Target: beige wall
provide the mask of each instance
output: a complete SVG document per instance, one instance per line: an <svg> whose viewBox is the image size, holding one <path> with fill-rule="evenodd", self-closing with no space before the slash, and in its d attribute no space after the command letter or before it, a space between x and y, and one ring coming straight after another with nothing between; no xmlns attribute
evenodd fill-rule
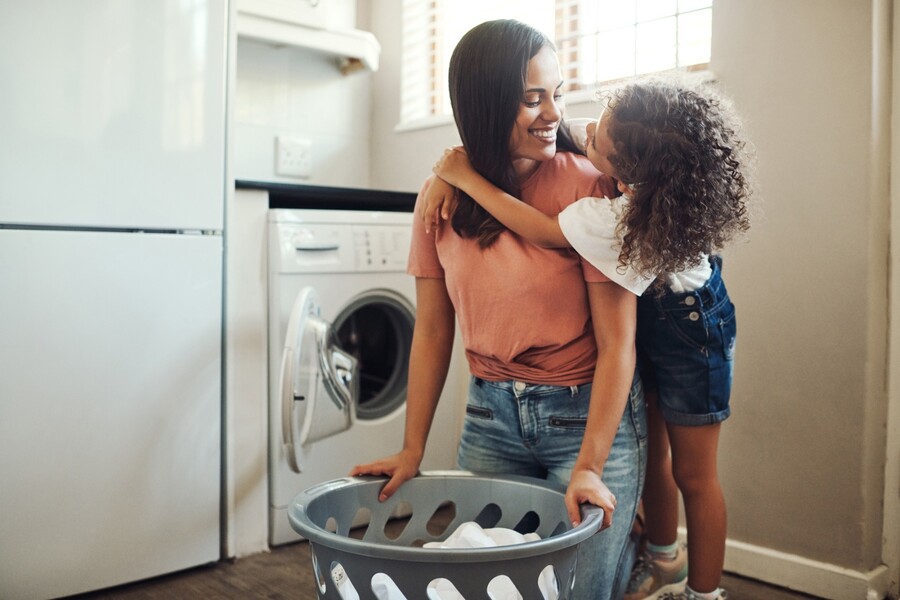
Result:
<svg viewBox="0 0 900 600"><path fill-rule="evenodd" d="M873 107L873 22L873 3L868 0L715 0L712 70L746 118L747 131L757 147L761 205L748 241L728 250L725 261L726 281L738 308L739 330L732 417L723 428L719 467L729 506L729 547L726 567L829 597L865 597L857 591L886 586L882 555L884 484L887 361L888 201L885 172L875 152L882 113ZM380 0L361 26L374 32L383 46L382 67L373 79L371 183L374 188L416 190L443 148L459 141L452 125L410 132L395 132L399 110L400 0ZM572 116L591 116L596 108L584 104L569 107ZM875 0L876 13L891 4Z"/></svg>
<svg viewBox="0 0 900 600"><path fill-rule="evenodd" d="M748 117L750 133L758 149L764 215L757 222L749 243L735 248L728 281L741 309L734 424L726 430L722 446L722 475L730 501L730 538L864 571L880 564L882 462L866 445L883 445L884 393L871 379L883 380L885 312L884 301L873 302L868 292L876 289L883 300L886 278L886 232L883 228L887 197L872 200L869 175L872 89L871 10L869 1L749 1L719 1L715 18L714 69Z"/></svg>

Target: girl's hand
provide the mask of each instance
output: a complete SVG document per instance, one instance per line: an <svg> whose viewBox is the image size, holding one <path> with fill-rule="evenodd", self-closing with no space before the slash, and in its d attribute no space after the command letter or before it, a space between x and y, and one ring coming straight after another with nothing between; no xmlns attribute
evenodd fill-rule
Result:
<svg viewBox="0 0 900 600"><path fill-rule="evenodd" d="M430 233L431 224L439 225L441 220L449 220L455 210L458 203L458 188L471 179L479 176L472 167L465 151L461 146L445 149L443 156L434 164L433 171L439 178L432 183L441 182L436 185L431 185L426 192L423 219L425 223L426 233Z"/></svg>
<svg viewBox="0 0 900 600"><path fill-rule="evenodd" d="M577 526L581 521L579 505L586 502L598 506L604 510L603 522L601 530L611 526L616 504L616 498L602 481L599 474L587 469L580 469L576 466L572 474L565 497L565 502L569 517L573 525Z"/></svg>
<svg viewBox="0 0 900 600"><path fill-rule="evenodd" d="M379 501L383 502L392 496L403 483L417 475L422 457L408 450L403 450L397 454L365 464L355 466L350 473L351 476L368 475L383 475L391 477L383 488L379 496Z"/></svg>
<svg viewBox="0 0 900 600"><path fill-rule="evenodd" d="M465 150L462 146L459 146L445 149L443 156L434 164L433 172L439 177L454 187L461 188L469 179L478 175L472 166Z"/></svg>
<svg viewBox="0 0 900 600"><path fill-rule="evenodd" d="M424 208L422 216L425 226L426 233L430 233L433 225L440 225L440 219L448 220L457 206L457 189L438 177L433 177L430 181L424 197Z"/></svg>

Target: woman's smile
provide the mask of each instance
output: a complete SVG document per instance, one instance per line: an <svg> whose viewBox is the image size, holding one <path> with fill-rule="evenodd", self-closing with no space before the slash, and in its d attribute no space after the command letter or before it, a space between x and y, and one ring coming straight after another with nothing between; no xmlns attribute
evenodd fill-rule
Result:
<svg viewBox="0 0 900 600"><path fill-rule="evenodd" d="M546 128L538 128L530 129L529 133L544 143L556 143L556 135L558 127L558 123L552 127Z"/></svg>
<svg viewBox="0 0 900 600"><path fill-rule="evenodd" d="M538 163L552 159L556 152L557 131L562 118L563 104L560 89L563 83L557 57L552 48L544 46L528 63L525 91L513 129L510 141L510 155L516 163L516 169L521 175L532 171Z"/></svg>

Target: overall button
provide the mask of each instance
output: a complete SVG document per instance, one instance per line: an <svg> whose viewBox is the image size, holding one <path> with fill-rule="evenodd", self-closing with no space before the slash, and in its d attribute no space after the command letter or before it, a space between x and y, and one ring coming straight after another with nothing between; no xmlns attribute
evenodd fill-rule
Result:
<svg viewBox="0 0 900 600"><path fill-rule="evenodd" d="M527 384L524 382L519 381L515 381L514 383L514 387L517 392L521 392L525 390Z"/></svg>
<svg viewBox="0 0 900 600"><path fill-rule="evenodd" d="M699 313L695 311L689 313L688 318L692 321L697 321L700 317Z"/></svg>
<svg viewBox="0 0 900 600"><path fill-rule="evenodd" d="M689 296L685 298L684 303L688 306L692 306L695 304L696 300L693 296Z"/></svg>

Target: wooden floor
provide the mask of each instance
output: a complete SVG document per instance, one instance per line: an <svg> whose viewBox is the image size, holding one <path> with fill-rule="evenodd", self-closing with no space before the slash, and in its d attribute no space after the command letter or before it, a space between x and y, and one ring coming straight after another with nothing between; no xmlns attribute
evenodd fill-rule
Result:
<svg viewBox="0 0 900 600"><path fill-rule="evenodd" d="M70 597L70 600L87 600L114 599L137 600L250 599L316 600L315 589L308 543L302 542L277 548L271 551L231 561L225 561L150 580L93 593ZM808 600L815 597L771 586L758 582L726 574L722 585L729 591L729 600Z"/></svg>

